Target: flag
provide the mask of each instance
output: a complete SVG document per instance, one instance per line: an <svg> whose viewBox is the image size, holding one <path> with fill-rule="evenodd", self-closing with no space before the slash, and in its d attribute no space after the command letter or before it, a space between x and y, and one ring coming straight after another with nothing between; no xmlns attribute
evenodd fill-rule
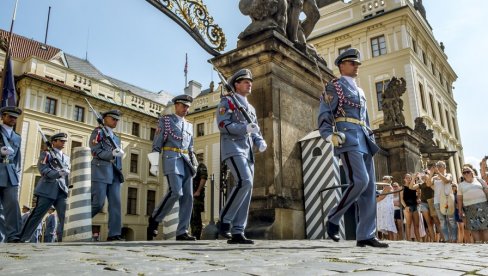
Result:
<svg viewBox="0 0 488 276"><path fill-rule="evenodd" d="M7 58L6 67L5 78L3 82L2 95L1 103L1 107L10 106L16 106L16 92L14 78L13 70L12 61L9 56Z"/></svg>
<svg viewBox="0 0 488 276"><path fill-rule="evenodd" d="M185 77L187 76L188 72L188 56L186 52L185 64L184 69Z"/></svg>

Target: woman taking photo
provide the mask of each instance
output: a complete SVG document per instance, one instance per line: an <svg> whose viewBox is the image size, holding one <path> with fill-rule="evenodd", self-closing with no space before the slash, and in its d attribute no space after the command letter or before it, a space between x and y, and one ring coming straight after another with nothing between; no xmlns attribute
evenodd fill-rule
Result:
<svg viewBox="0 0 488 276"><path fill-rule="evenodd" d="M465 216L467 227L470 231L475 243L478 242L488 242L488 204L487 199L488 187L486 184L482 185L474 176L474 173L472 169L468 167L464 167L462 171L464 181L459 184L457 197L458 199L458 204L459 214L461 217Z"/></svg>
<svg viewBox="0 0 488 276"><path fill-rule="evenodd" d="M417 190L420 186L414 182L411 174L407 173L404 176L403 182L404 188L400 195L402 204L404 208L404 213L406 221L405 233L408 241L410 241L414 238L416 241L420 241L419 222L419 213L417 207ZM412 221L413 223L415 237L413 237L411 237L411 233Z"/></svg>

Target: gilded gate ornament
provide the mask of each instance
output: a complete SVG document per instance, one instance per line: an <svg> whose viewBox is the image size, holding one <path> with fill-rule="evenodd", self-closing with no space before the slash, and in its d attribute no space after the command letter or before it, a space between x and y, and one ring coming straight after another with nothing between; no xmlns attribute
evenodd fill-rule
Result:
<svg viewBox="0 0 488 276"><path fill-rule="evenodd" d="M219 51L223 51L226 46L226 40L225 35L220 27L216 24L215 24L213 19L209 14L206 6L203 4L202 0L145 0L168 16L190 34L194 40L209 53L214 56L220 55Z"/></svg>

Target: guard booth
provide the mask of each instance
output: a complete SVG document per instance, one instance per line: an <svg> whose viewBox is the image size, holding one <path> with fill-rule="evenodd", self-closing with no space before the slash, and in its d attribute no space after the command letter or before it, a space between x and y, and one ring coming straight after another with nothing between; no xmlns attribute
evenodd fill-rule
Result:
<svg viewBox="0 0 488 276"><path fill-rule="evenodd" d="M327 142L321 138L318 129L308 134L299 140L302 153L302 176L304 187L305 215L306 235L308 239L327 239L325 224L327 220L327 215L332 207L336 205L345 188L340 188L324 190L325 189L341 185L341 183L346 184L345 178L345 174L340 163L340 159L334 156L332 144ZM356 220L355 217L355 205L353 205L345 214L340 223L340 235L342 239L355 239Z"/></svg>

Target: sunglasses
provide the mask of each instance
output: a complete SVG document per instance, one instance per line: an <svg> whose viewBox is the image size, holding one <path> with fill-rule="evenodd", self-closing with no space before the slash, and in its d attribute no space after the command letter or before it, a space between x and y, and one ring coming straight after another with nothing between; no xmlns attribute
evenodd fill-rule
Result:
<svg viewBox="0 0 488 276"><path fill-rule="evenodd" d="M462 173L463 175L468 174L472 173L470 172L472 171L463 171Z"/></svg>

